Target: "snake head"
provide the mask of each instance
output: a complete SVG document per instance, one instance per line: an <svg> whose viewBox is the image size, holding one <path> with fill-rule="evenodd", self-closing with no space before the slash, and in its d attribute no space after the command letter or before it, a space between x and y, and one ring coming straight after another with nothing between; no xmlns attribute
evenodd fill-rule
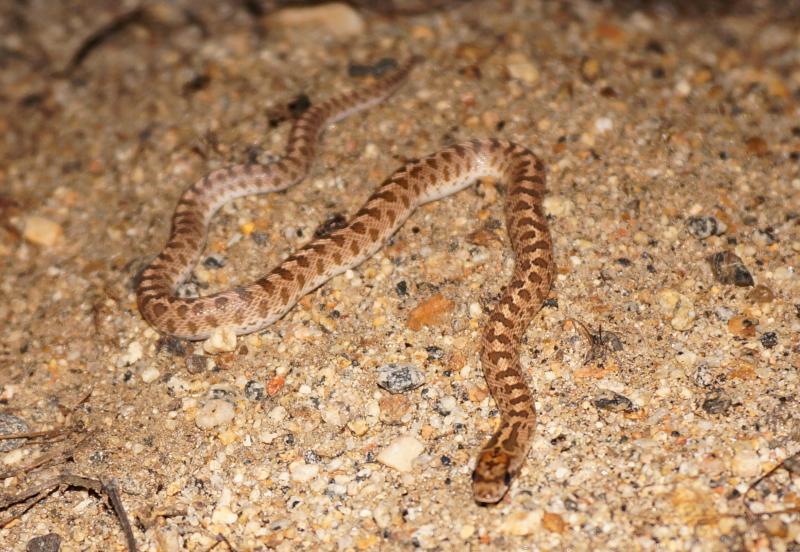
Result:
<svg viewBox="0 0 800 552"><path fill-rule="evenodd" d="M512 458L509 454L498 447L495 447L482 451L478 458L472 477L473 481L473 495L476 502L486 505L498 503L508 491L515 472L512 466Z"/></svg>

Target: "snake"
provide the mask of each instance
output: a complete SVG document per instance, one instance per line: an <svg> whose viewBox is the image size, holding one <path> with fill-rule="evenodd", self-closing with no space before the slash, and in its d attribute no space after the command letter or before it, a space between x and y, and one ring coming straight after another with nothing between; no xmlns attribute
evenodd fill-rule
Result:
<svg viewBox="0 0 800 552"><path fill-rule="evenodd" d="M492 177L506 186L504 209L507 233L514 256L514 269L482 331L480 358L485 381L499 412L499 424L478 455L472 475L473 498L480 506L500 502L524 465L534 437L536 418L534 399L519 358L522 337L549 293L554 270L551 238L543 208L545 189L545 166L528 148L504 139L486 138L456 143L424 157L409 160L384 181L345 224L309 241L255 282L200 297L180 297L177 289L189 278L204 249L210 219L224 203L241 196L284 190L304 179L311 166L320 135L331 123L385 100L401 86L418 60L411 59L370 83L311 106L293 122L283 156L270 163L247 163L214 170L187 188L178 201L171 222L171 231L165 246L139 276L135 289L138 308L146 321L163 334L189 340L207 339L217 328L227 327L239 336L260 330L283 317L300 299L338 274L359 265L378 251L420 206L456 193L481 178Z"/></svg>

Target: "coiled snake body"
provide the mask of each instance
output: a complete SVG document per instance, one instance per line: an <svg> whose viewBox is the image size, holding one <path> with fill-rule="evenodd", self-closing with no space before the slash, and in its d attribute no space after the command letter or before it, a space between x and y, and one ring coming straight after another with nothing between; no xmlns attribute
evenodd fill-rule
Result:
<svg viewBox="0 0 800 552"><path fill-rule="evenodd" d="M136 288L137 304L145 320L164 333L191 340L206 339L216 327L228 326L240 335L256 331L283 317L299 299L331 278L371 257L420 205L456 193L480 177L495 176L508 184L505 211L507 230L515 256L514 274L484 328L480 358L488 386L501 414L499 427L481 451L473 473L473 494L478 503L496 503L505 495L513 478L525 463L535 425L534 402L519 362L519 346L524 332L549 292L553 270L551 239L541 205L545 186L544 166L528 149L505 140L476 140L458 144L406 164L387 179L344 226L303 246L254 283L202 297L179 298L175 289L189 276L205 245L207 225L218 208L227 201L245 195L283 190L303 179L312 163L317 139L326 125L387 98L403 81L413 65L409 62L372 86L336 97L308 109L292 126L284 156L275 163L239 165L214 171L187 188L176 206L169 241L150 265L142 272Z"/></svg>

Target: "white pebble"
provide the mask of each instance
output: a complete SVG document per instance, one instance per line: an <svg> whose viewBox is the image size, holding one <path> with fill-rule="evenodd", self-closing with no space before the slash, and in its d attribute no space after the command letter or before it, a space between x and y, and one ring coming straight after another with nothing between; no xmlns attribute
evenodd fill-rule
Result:
<svg viewBox="0 0 800 552"><path fill-rule="evenodd" d="M310 481L318 475L320 469L318 465L314 464L307 464L302 461L294 461L289 466L289 470L292 480L301 483Z"/></svg>
<svg viewBox="0 0 800 552"><path fill-rule="evenodd" d="M268 18L268 25L276 27L292 27L312 29L318 29L340 39L362 34L365 28L365 22L356 10L341 2L329 2L318 6L308 7L286 8L279 10Z"/></svg>
<svg viewBox="0 0 800 552"><path fill-rule="evenodd" d="M156 380L160 375L159 371L155 366L150 366L143 370L141 374L141 378L144 383L150 383Z"/></svg>
<svg viewBox="0 0 800 552"><path fill-rule="evenodd" d="M599 133L604 133L609 131L613 129L614 125L613 120L607 117L600 117L595 122L595 130Z"/></svg>
<svg viewBox="0 0 800 552"><path fill-rule="evenodd" d="M285 419L287 415L287 411L283 406L278 405L271 409L268 415L268 417L271 421L275 423L279 423Z"/></svg>
<svg viewBox="0 0 800 552"><path fill-rule="evenodd" d="M212 518L212 522L220 524L229 525L235 523L239 517L235 513L231 511L229 507L225 506L220 506L213 511Z"/></svg>
<svg viewBox="0 0 800 552"><path fill-rule="evenodd" d="M751 478L760 475L760 460L758 454L754 450L738 450L733 459L732 464L733 471L738 475L745 478Z"/></svg>
<svg viewBox="0 0 800 552"><path fill-rule="evenodd" d="M424 451L424 445L411 435L404 435L394 440L378 454L377 459L380 463L401 472L408 472L412 469L414 460Z"/></svg>
<svg viewBox="0 0 800 552"><path fill-rule="evenodd" d="M233 405L226 401L221 399L211 399L204 404L197 412L195 418L195 423L198 428L203 429L208 429L230 423L234 419L235 411Z"/></svg>
<svg viewBox="0 0 800 552"><path fill-rule="evenodd" d="M125 353L120 357L120 361L123 366L129 366L133 364L142 358L143 354L143 349L141 343L134 341L129 344Z"/></svg>
<svg viewBox="0 0 800 552"><path fill-rule="evenodd" d="M482 308L480 304L476 302L474 302L469 305L469 313L471 318L476 318L480 316L482 312Z"/></svg>
<svg viewBox="0 0 800 552"><path fill-rule="evenodd" d="M571 214L575 205L570 199L555 195L548 195L543 201L543 206L546 214L558 217L565 216Z"/></svg>
<svg viewBox="0 0 800 552"><path fill-rule="evenodd" d="M208 340L206 340L203 344L204 351L209 354L213 354L233 351L236 347L236 335L232 328L226 327L215 328Z"/></svg>

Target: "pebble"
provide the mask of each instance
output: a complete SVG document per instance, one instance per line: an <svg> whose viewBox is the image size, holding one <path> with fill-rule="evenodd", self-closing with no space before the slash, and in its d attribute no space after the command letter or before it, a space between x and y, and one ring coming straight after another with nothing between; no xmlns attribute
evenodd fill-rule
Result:
<svg viewBox="0 0 800 552"><path fill-rule="evenodd" d="M738 337L747 339L755 337L758 321L747 317L743 315L739 315L731 318L727 321L727 326L730 333Z"/></svg>
<svg viewBox="0 0 800 552"><path fill-rule="evenodd" d="M697 315L694 309L694 305L690 299L676 291L668 288L660 290L658 297L658 304L662 314L669 318L670 324L675 330L685 331L691 329L694 324Z"/></svg>
<svg viewBox="0 0 800 552"><path fill-rule="evenodd" d="M452 311L454 307L454 303L446 298L440 293L438 293L421 303L410 312L407 321L407 325L409 329L416 331L420 330L424 326L434 326L443 322L446 315Z"/></svg>
<svg viewBox="0 0 800 552"><path fill-rule="evenodd" d="M149 366L142 371L140 375L141 378L144 383L150 383L157 380L160 375L160 371L154 366Z"/></svg>
<svg viewBox="0 0 800 552"><path fill-rule="evenodd" d="M219 506L215 508L212 514L212 522L218 524L229 525L234 523L238 520L238 516L227 506Z"/></svg>
<svg viewBox="0 0 800 552"><path fill-rule="evenodd" d="M634 408L632 401L626 397L620 394L610 390L604 390L591 402L594 406L600 409L608 410L614 412L632 412Z"/></svg>
<svg viewBox="0 0 800 552"><path fill-rule="evenodd" d="M4 435L28 432L30 428L24 419L8 413L0 412L0 435ZM27 439L4 439L0 441L0 452L8 452L24 445Z"/></svg>
<svg viewBox="0 0 800 552"><path fill-rule="evenodd" d="M221 399L210 399L197 412L195 418L195 423L198 428L203 429L208 429L229 424L234 419L235 413L234 407L228 401Z"/></svg>
<svg viewBox="0 0 800 552"><path fill-rule="evenodd" d="M764 285L757 285L748 293L747 298L750 302L761 304L771 303L774 299L774 294L770 288Z"/></svg>
<svg viewBox="0 0 800 552"><path fill-rule="evenodd" d="M711 393L702 403L702 409L709 414L725 414L731 406L732 402L728 397L724 395L721 391L718 390Z"/></svg>
<svg viewBox="0 0 800 552"><path fill-rule="evenodd" d="M191 374L199 374L207 370L208 364L208 357L201 355L189 355L185 360L186 368L187 372Z"/></svg>
<svg viewBox="0 0 800 552"><path fill-rule="evenodd" d="M702 240L712 236L722 235L727 229L726 225L712 216L692 216L687 221L687 228L690 234L696 238Z"/></svg>
<svg viewBox="0 0 800 552"><path fill-rule="evenodd" d="M405 435L397 438L382 450L377 456L377 461L382 464L398 471L404 472L408 472L412 469L414 460L421 455L424 450L424 445L414 437L409 435Z"/></svg>
<svg viewBox="0 0 800 552"><path fill-rule="evenodd" d="M765 349L771 349L775 347L778 343L778 337L776 332L772 331L770 332L766 332L760 337L760 341L762 345Z"/></svg>
<svg viewBox="0 0 800 552"><path fill-rule="evenodd" d="M566 530L567 526L562 516L556 513L546 512L543 515L541 522L542 526L547 530L554 533L563 534Z"/></svg>
<svg viewBox="0 0 800 552"><path fill-rule="evenodd" d="M318 464L308 464L303 461L294 461L289 466L289 472L293 481L302 483L311 481L313 479L319 474L320 468Z"/></svg>
<svg viewBox="0 0 800 552"><path fill-rule="evenodd" d="M61 538L59 534L55 533L51 533L35 537L34 537L27 542L25 552L57 552L60 550Z"/></svg>
<svg viewBox="0 0 800 552"><path fill-rule="evenodd" d="M358 12L346 4L338 2L331 2L311 7L285 8L277 11L267 18L267 24L276 27L301 27L309 29L320 29L338 38L347 38L362 34L365 29L365 22Z"/></svg>
<svg viewBox="0 0 800 552"><path fill-rule="evenodd" d="M735 453L732 462L732 468L734 473L744 478L752 478L760 475L761 467L761 463L758 454L752 450L742 448Z"/></svg>
<svg viewBox="0 0 800 552"><path fill-rule="evenodd" d="M63 237L63 230L60 224L46 218L38 216L29 216L24 219L23 236L26 240L37 245L45 247L52 247Z"/></svg>
<svg viewBox="0 0 800 552"><path fill-rule="evenodd" d="M252 401L259 401L265 398L266 394L266 388L264 384L258 381L250 380L245 384L244 393L246 398Z"/></svg>
<svg viewBox="0 0 800 552"><path fill-rule="evenodd" d="M128 346L125 353L120 356L119 361L122 366L128 366L132 365L142 358L143 354L143 348L141 344L137 341L132 341Z"/></svg>
<svg viewBox="0 0 800 552"><path fill-rule="evenodd" d="M383 423L391 425L399 425L403 423L403 418L411 409L411 402L403 395L389 395L379 399L380 413L380 419Z"/></svg>
<svg viewBox="0 0 800 552"><path fill-rule="evenodd" d="M531 535L538 531L542 521L543 513L540 509L535 511L517 511L505 516L499 528L500 532L508 535L517 536L526 536Z"/></svg>
<svg viewBox="0 0 800 552"><path fill-rule="evenodd" d="M236 347L236 333L229 327L219 327L214 330L211 335L203 344L203 350L209 354L214 354L234 351Z"/></svg>
<svg viewBox="0 0 800 552"><path fill-rule="evenodd" d="M596 58L588 57L584 57L580 66L580 72L583 79L590 83L595 82L600 75L600 63Z"/></svg>
<svg viewBox="0 0 800 552"><path fill-rule="evenodd" d="M511 77L522 81L528 84L533 84L539 80L539 72L534 63L521 53L515 52L507 56L506 66Z"/></svg>
<svg viewBox="0 0 800 552"><path fill-rule="evenodd" d="M400 365L393 363L389 363L378 368L378 378L377 382L380 387L394 394L407 392L421 386L425 381L423 373L414 365Z"/></svg>
<svg viewBox="0 0 800 552"><path fill-rule="evenodd" d="M446 416L453 412L457 406L457 401L455 397L451 395L446 395L448 396L441 397L437 402L436 408L437 412L443 416Z"/></svg>
<svg viewBox="0 0 800 552"><path fill-rule="evenodd" d="M731 251L724 251L715 253L707 258L714 276L718 282L728 285L732 284L741 287L753 286L754 282L753 278L741 259Z"/></svg>
<svg viewBox="0 0 800 552"><path fill-rule="evenodd" d="M546 214L556 217L562 217L570 215L573 212L575 205L573 201L562 196L554 195L547 195L543 201L543 206Z"/></svg>

